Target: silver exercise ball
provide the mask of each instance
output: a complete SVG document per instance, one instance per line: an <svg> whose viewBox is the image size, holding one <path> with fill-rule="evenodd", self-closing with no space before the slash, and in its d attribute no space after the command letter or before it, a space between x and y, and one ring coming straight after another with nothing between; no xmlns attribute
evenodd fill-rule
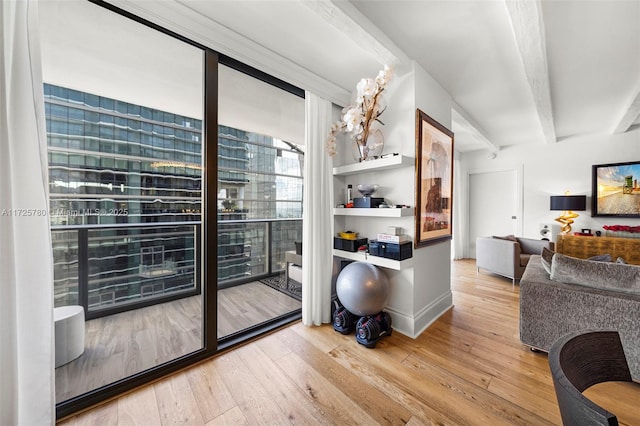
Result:
<svg viewBox="0 0 640 426"><path fill-rule="evenodd" d="M338 276L336 284L337 296L344 307L350 312L359 316L372 315L381 312L388 300L389 294L389 282L387 276L379 269L375 266L364 262L353 262L348 265L342 270Z"/></svg>

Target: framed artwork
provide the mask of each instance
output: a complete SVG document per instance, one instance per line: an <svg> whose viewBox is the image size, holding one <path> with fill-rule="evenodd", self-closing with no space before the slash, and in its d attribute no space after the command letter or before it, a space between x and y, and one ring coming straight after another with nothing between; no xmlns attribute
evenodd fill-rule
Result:
<svg viewBox="0 0 640 426"><path fill-rule="evenodd" d="M452 206L453 184L453 158L454 136L452 132L423 112L418 109L416 116L416 211L415 224L416 228L415 247L418 248L452 238Z"/></svg>
<svg viewBox="0 0 640 426"><path fill-rule="evenodd" d="M636 218L640 218L640 186L639 182L640 172L640 161L627 162L595 165L592 166L592 217L603 216Z"/></svg>

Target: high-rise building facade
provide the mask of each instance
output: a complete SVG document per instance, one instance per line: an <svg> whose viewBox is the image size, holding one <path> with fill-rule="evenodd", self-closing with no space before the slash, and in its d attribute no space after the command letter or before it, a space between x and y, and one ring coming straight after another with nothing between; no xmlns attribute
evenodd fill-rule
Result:
<svg viewBox="0 0 640 426"><path fill-rule="evenodd" d="M98 308L196 288L198 284L198 238L202 209L202 122L192 118L45 83L45 106L49 152L50 214L53 228L55 296L57 305L79 303L81 287L86 286L88 308ZM285 250L291 249L293 241L301 238L301 221L287 221L282 219L302 218L302 155L284 141L220 125L218 144L218 283L233 282L269 272L267 265L279 264Z"/></svg>

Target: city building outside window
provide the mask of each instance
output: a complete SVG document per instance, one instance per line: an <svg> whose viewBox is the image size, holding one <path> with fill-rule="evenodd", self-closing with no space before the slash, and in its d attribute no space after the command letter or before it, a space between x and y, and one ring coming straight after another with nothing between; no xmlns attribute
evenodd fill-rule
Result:
<svg viewBox="0 0 640 426"><path fill-rule="evenodd" d="M139 299L193 289L196 285L195 234L189 223L200 224L202 199L202 122L192 118L45 83L45 105L49 151L50 215L53 227L55 298L56 307L78 303L78 278L81 271L78 239L75 230L84 225L96 225L87 232L88 266L88 309L132 302ZM294 241L301 239L301 221L275 222L267 227L260 220L302 218L302 179L303 155L293 144L274 138L222 125L219 129L218 220L218 280L222 285L284 269L284 251L292 249ZM156 223L158 227L123 230L115 225Z"/></svg>

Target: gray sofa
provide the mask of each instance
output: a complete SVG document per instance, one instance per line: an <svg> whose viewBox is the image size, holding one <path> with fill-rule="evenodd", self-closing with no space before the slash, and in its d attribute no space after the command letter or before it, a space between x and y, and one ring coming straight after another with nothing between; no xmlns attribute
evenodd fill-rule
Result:
<svg viewBox="0 0 640 426"><path fill-rule="evenodd" d="M540 254L543 248L553 249L553 243L549 241L526 238L508 236L506 237L479 237L476 241L476 264L478 272L483 269L496 274L511 278L513 284L522 277L531 256Z"/></svg>
<svg viewBox="0 0 640 426"><path fill-rule="evenodd" d="M543 265L540 256L532 256L520 282L520 339L523 344L547 352L553 343L560 337L569 332L587 329L606 329L619 331L632 376L636 382L640 380L640 290L638 286L640 274L634 278L626 279L622 289L597 287L593 282L587 285L550 280L550 274ZM618 268L610 264L603 264L602 268ZM628 266L623 264L620 268ZM610 282L605 285L610 287Z"/></svg>

